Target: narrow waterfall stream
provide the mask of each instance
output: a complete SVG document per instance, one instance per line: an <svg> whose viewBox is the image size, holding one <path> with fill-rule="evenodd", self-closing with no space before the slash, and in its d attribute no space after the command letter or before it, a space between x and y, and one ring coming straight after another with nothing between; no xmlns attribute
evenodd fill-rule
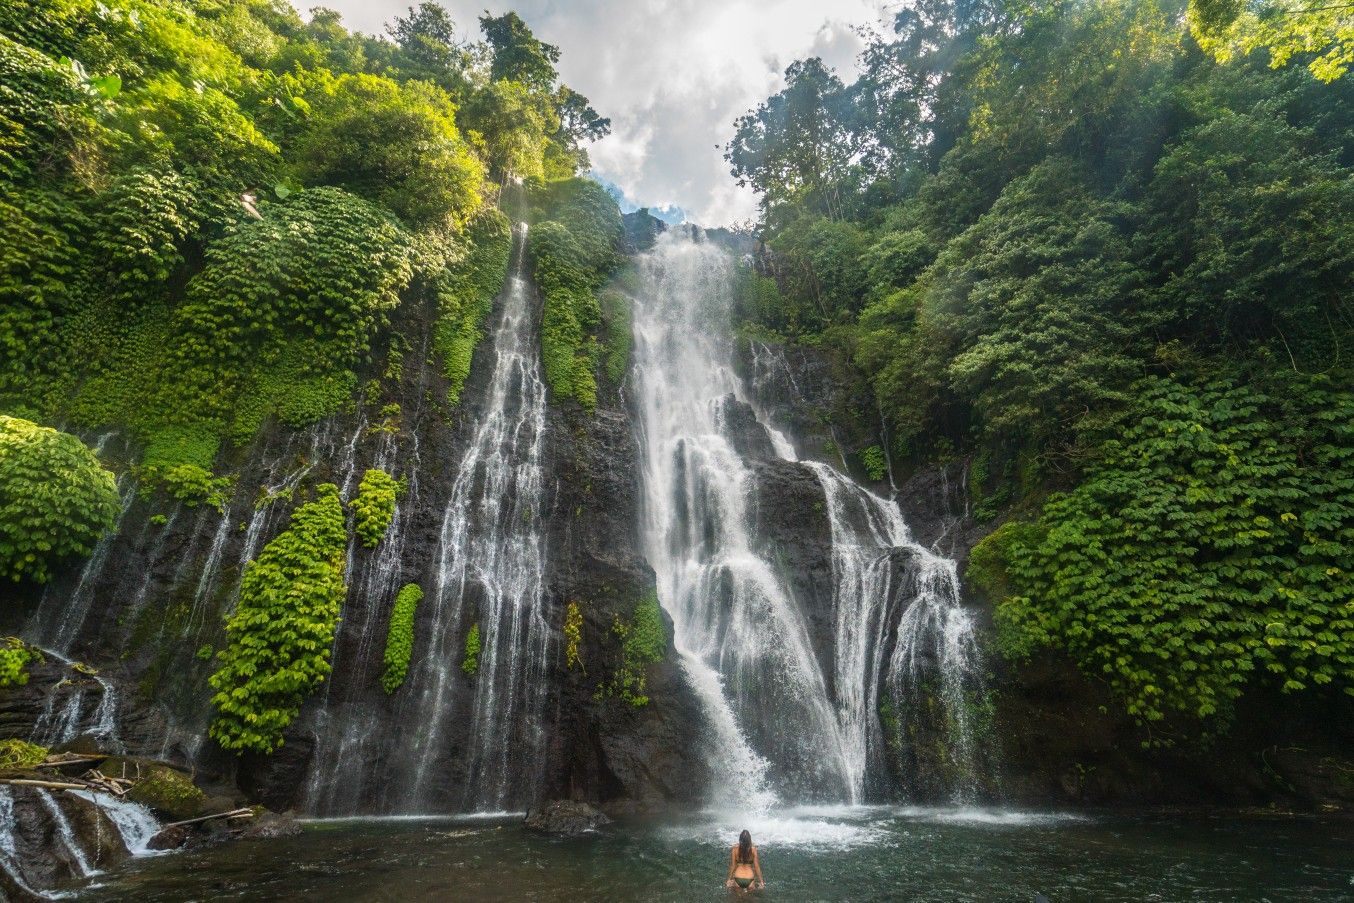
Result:
<svg viewBox="0 0 1354 903"><path fill-rule="evenodd" d="M968 695L981 691L981 675L971 619L961 606L954 564L914 542L896 504L865 490L833 466L799 459L792 440L770 423L733 370L729 324L733 261L724 251L695 234L671 232L641 260L642 285L634 317L637 405L645 457L646 547L659 581L660 598L674 621L677 648L708 715L718 773L738 775L736 804L757 810L776 800L861 802L886 796L885 759L890 747L906 763L914 712L939 706L947 758L946 795L959 802L973 798L976 748ZM723 413L730 397L751 404L778 458L811 469L824 492L832 545L831 665L822 665L809 638L807 600L796 599L750 530L748 506L754 477L725 423ZM754 365L765 368L770 349L758 346Z"/></svg>
<svg viewBox="0 0 1354 903"><path fill-rule="evenodd" d="M398 721L410 729L391 757L392 770L403 777L388 805L396 811L492 811L525 805L533 796L544 737L545 676L551 651L550 632L544 614L543 454L547 396L536 339L534 294L526 277L525 224L515 228L513 264L493 337L493 370L478 424L460 463L442 521L433 583L424 599L426 646L417 645L409 679L411 693ZM462 751L463 779L448 785L450 721L469 718L469 748ZM480 646L469 707L457 698L467 677L463 670L465 639L472 625L478 625Z"/></svg>

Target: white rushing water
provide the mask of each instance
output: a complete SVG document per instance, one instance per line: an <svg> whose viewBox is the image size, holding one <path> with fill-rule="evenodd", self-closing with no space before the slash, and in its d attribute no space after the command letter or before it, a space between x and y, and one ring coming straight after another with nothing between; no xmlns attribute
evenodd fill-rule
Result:
<svg viewBox="0 0 1354 903"><path fill-rule="evenodd" d="M160 824L147 806L117 798L111 795L80 790L69 790L72 795L86 800L100 809L114 825L128 851L135 856L156 855L158 851L150 850L149 842L160 830Z"/></svg>
<svg viewBox="0 0 1354 903"><path fill-rule="evenodd" d="M814 798L838 798L850 792L850 755L801 611L770 559L759 550L748 509L754 476L726 430L725 404L742 393L726 331L730 304L731 259L711 244L669 233L640 260L641 285L634 309L634 383L644 464L644 533L647 558L657 574L659 598L674 621L674 640L690 682L699 695L713 729L714 767L725 787L722 802L762 808L773 798L769 766L783 766L779 790Z"/></svg>
<svg viewBox="0 0 1354 903"><path fill-rule="evenodd" d="M940 703L951 774L949 795L957 801L971 799L977 748L968 697L981 682L972 620L961 605L954 563L913 541L896 503L866 491L832 465L804 461L823 489L832 544L832 645L824 668L810 641L805 604L822 609L824 600L796 599L778 572L774 553L753 534L749 511L755 491L753 466L739 452L724 415L731 398L751 404L777 458L799 463L794 444L756 404L734 371L729 327L733 261L698 234L668 233L640 262L642 282L634 310L635 384L644 464L646 553L658 576L660 599L672 617L685 671L707 714L722 805L763 812L771 801L831 800L859 804L876 795L887 748L880 703L905 708L902 724L927 707L929 693ZM757 342L751 349L753 377L785 379L792 399L801 395L790 369L772 348Z"/></svg>
<svg viewBox="0 0 1354 903"><path fill-rule="evenodd" d="M83 849L64 810L48 790L43 788L36 788L36 793L51 817L57 842L65 849L70 859L71 865L76 874L82 878L96 873Z"/></svg>
<svg viewBox="0 0 1354 903"><path fill-rule="evenodd" d="M84 733L97 739L101 747L112 752L124 752L119 732L119 701L115 684L95 672L87 670L67 680L76 686L65 696L65 702L57 707L58 694L49 692L30 736L30 741L45 747L53 747L70 741ZM88 681L98 685L98 701L91 713L88 703ZM41 649L44 655L70 666L71 660L51 649Z"/></svg>
<svg viewBox="0 0 1354 903"><path fill-rule="evenodd" d="M514 266L501 301L502 310L493 335L493 369L473 436L460 462L442 520L435 580L422 605L427 613L428 647L418 651L408 679L412 696L406 723L417 726L400 756L411 766L402 809L409 812L427 811L437 783L445 781L449 720L460 706L452 706L462 674L465 638L473 623L480 627L480 649L469 710L470 730L460 808L471 811L505 810L532 800L543 747L547 673L551 633L544 614L543 452L546 424L546 395L534 322L534 294L525 276L525 224L515 229Z"/></svg>

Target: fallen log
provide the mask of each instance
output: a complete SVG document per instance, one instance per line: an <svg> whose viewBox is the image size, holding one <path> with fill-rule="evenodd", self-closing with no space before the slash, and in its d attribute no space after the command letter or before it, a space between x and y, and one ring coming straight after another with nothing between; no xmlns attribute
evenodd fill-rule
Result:
<svg viewBox="0 0 1354 903"><path fill-rule="evenodd" d="M85 790L90 789L87 783L78 783L47 781L32 779L19 779L0 779L0 784L4 784L20 786L29 786L47 789L78 789Z"/></svg>
<svg viewBox="0 0 1354 903"><path fill-rule="evenodd" d="M222 818L231 818L254 817L255 813L252 809L246 807L226 812L212 814L195 818L165 824L160 827L162 831L169 828L184 826Z"/></svg>
<svg viewBox="0 0 1354 903"><path fill-rule="evenodd" d="M85 757L64 758L51 757L32 767L43 769L57 768L75 765L92 764L101 762L107 758L106 756L83 756Z"/></svg>

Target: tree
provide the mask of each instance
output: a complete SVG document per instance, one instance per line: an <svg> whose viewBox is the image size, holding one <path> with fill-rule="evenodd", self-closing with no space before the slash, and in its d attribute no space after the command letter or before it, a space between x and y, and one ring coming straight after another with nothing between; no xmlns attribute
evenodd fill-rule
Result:
<svg viewBox="0 0 1354 903"><path fill-rule="evenodd" d="M463 96L468 88L467 70L470 56L457 39L455 26L446 9L434 2L424 2L409 9L409 16L396 18L386 31L399 48L396 64L404 76L434 82L457 97Z"/></svg>
<svg viewBox="0 0 1354 903"><path fill-rule="evenodd" d="M1310 72L1321 81L1330 82L1344 75L1354 60L1354 4L1343 0L1192 0L1188 12L1189 27L1202 48L1211 53L1221 62L1262 49L1269 51L1271 67L1280 68L1295 56L1313 55L1308 64Z"/></svg>
<svg viewBox="0 0 1354 903"><path fill-rule="evenodd" d="M479 20L483 33L492 50L491 77L495 80L503 79L520 82L535 90L546 92L552 91L558 76L555 67L560 55L559 47L537 40L523 20L513 11L496 18L485 13Z"/></svg>
<svg viewBox="0 0 1354 903"><path fill-rule="evenodd" d="M479 208L483 169L462 139L454 121L455 108L445 94L419 81L403 84L373 75L341 75L328 94L310 101L316 111L311 128L300 138L297 155L299 173L306 182L341 185L387 205L410 225L419 226L448 219L463 220Z"/></svg>
<svg viewBox="0 0 1354 903"><path fill-rule="evenodd" d="M836 219L844 214L842 189L860 146L858 133L851 128L850 100L840 79L817 58L793 62L785 71L786 88L737 120L735 136L724 150L739 186L750 186L762 196L762 206L768 215L794 204Z"/></svg>

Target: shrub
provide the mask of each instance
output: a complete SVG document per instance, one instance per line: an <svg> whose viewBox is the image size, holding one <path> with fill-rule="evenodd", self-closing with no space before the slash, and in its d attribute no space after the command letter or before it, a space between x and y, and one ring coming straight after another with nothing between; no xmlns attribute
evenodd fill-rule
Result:
<svg viewBox="0 0 1354 903"><path fill-rule="evenodd" d="M1264 388L1224 378L1196 385L1155 377L1134 386L1135 402L1075 490L1049 498L1037 525L1007 526L986 541L999 556L974 555L981 572L1000 556L1011 595L997 608L998 626L1016 651L1052 644L1066 648L1088 673L1104 678L1139 720L1153 723L1173 714L1205 719L1219 712L1257 678L1272 680L1286 693L1333 685L1354 695L1354 435L1354 396L1320 379L1291 376Z"/></svg>
<svg viewBox="0 0 1354 903"><path fill-rule="evenodd" d="M874 445L867 448L862 452L861 459L869 480L877 482L882 481L887 475L887 462L884 451L879 445Z"/></svg>
<svg viewBox="0 0 1354 903"><path fill-rule="evenodd" d="M102 535L113 527L120 505L114 478L78 438L19 418L0 415L0 575L16 581L28 578L44 583L50 576L50 566L64 558L89 553Z"/></svg>
<svg viewBox="0 0 1354 903"><path fill-rule="evenodd" d="M374 547L383 539L394 516L397 498L402 490L402 484L381 469L368 469L359 485L357 495L350 504L353 511L355 532L364 545L369 548Z"/></svg>
<svg viewBox="0 0 1354 903"><path fill-rule="evenodd" d="M28 645L17 636L0 637L0 688L26 684L29 678L27 668L29 664L43 661L43 656L37 648Z"/></svg>
<svg viewBox="0 0 1354 903"><path fill-rule="evenodd" d="M477 673L481 648L480 628L478 623L473 623L466 637L462 669L465 674L473 676Z"/></svg>
<svg viewBox="0 0 1354 903"><path fill-rule="evenodd" d="M347 538L342 507L336 485L319 485L315 499L297 508L286 531L270 542L244 572L237 609L226 625L228 646L220 655L223 665L210 679L217 714L209 733L227 750L271 752L282 744L282 731L294 720L304 699L321 684L330 671L329 656L345 592L343 569Z"/></svg>
<svg viewBox="0 0 1354 903"><path fill-rule="evenodd" d="M412 654L414 624L417 607L423 596L423 592L417 584L408 584L399 591L391 615L384 654L385 670L381 678L382 686L388 694L393 693L402 686L406 678Z"/></svg>

